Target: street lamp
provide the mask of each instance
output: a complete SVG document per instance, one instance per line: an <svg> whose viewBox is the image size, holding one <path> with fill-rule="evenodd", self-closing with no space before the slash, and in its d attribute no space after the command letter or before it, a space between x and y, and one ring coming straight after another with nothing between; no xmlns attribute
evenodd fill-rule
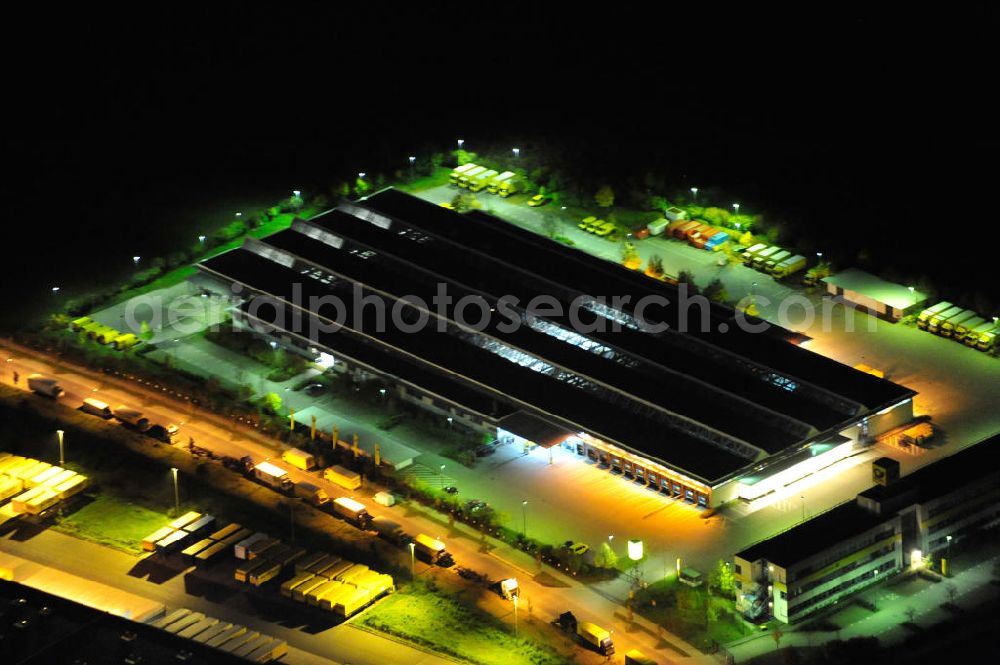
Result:
<svg viewBox="0 0 1000 665"><path fill-rule="evenodd" d="M440 480L440 486L443 491L443 485L444 479L443 474L445 469L445 465L441 463L440 468L440 472L439 476Z"/></svg>
<svg viewBox="0 0 1000 665"><path fill-rule="evenodd" d="M413 166L415 162L416 158L415 156L409 156L408 159L410 166Z"/></svg>
<svg viewBox="0 0 1000 665"><path fill-rule="evenodd" d="M691 187L690 190L693 196L694 201L696 201L697 200L697 196L699 189L698 187Z"/></svg>
<svg viewBox="0 0 1000 665"><path fill-rule="evenodd" d="M175 514L179 516L179 498L178 475L178 470L176 467L172 467L171 469L173 481L175 498Z"/></svg>
<svg viewBox="0 0 1000 665"><path fill-rule="evenodd" d="M61 287L55 286L51 289L53 293L58 293Z"/></svg>
<svg viewBox="0 0 1000 665"><path fill-rule="evenodd" d="M139 262L141 257L139 256L133 256L132 258L135 265L138 265Z"/></svg>
<svg viewBox="0 0 1000 665"><path fill-rule="evenodd" d="M513 153L515 158L517 158L519 157L520 149L521 148L515 147L512 150Z"/></svg>
<svg viewBox="0 0 1000 665"><path fill-rule="evenodd" d="M199 242L203 244L205 242L206 238L206 236L204 235L199 235L198 238Z"/></svg>
<svg viewBox="0 0 1000 665"><path fill-rule="evenodd" d="M804 522L806 517L805 506L805 499L804 495L801 495L800 498L802 502L802 518Z"/></svg>
<svg viewBox="0 0 1000 665"><path fill-rule="evenodd" d="M64 467L64 430L60 429L56 431L58 437L59 447L59 465Z"/></svg>
<svg viewBox="0 0 1000 665"><path fill-rule="evenodd" d="M453 417L449 416L448 418L447 416L447 423L448 421L449 429L452 425L453 421Z"/></svg>
<svg viewBox="0 0 1000 665"><path fill-rule="evenodd" d="M364 179L366 175L366 173L364 172L358 172L358 176L360 179Z"/></svg>
<svg viewBox="0 0 1000 665"><path fill-rule="evenodd" d="M236 212L235 215L237 217L242 217L243 212Z"/></svg>
<svg viewBox="0 0 1000 665"><path fill-rule="evenodd" d="M294 197L300 197L301 193L301 191L299 190L293 190L292 192Z"/></svg>
<svg viewBox="0 0 1000 665"><path fill-rule="evenodd" d="M518 634L518 596L514 594L513 598L514 606L514 618L515 638Z"/></svg>
<svg viewBox="0 0 1000 665"><path fill-rule="evenodd" d="M414 570L415 562L415 543L411 541L409 544L409 546L411 557L411 579L415 577L415 568Z"/></svg>
<svg viewBox="0 0 1000 665"><path fill-rule="evenodd" d="M732 206L734 208L735 214L737 214L738 216L739 212L740 204L738 203L733 203Z"/></svg>
<svg viewBox="0 0 1000 665"><path fill-rule="evenodd" d="M522 529L522 536L526 539L526 507L529 501L526 500L522 500L522 518L523 522Z"/></svg>
<svg viewBox="0 0 1000 665"><path fill-rule="evenodd" d="M818 259L822 259L823 253L821 252L816 252L816 255Z"/></svg>
<svg viewBox="0 0 1000 665"><path fill-rule="evenodd" d="M457 141L458 149L461 150L464 144L464 139L458 138Z"/></svg>

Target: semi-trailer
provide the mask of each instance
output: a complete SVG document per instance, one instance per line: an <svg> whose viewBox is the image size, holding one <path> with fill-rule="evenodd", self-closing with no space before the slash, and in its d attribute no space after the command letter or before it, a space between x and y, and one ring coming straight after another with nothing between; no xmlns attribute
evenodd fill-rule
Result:
<svg viewBox="0 0 1000 665"><path fill-rule="evenodd" d="M226 622L219 622L194 636L193 641L204 644L209 640L226 631L232 628L233 624Z"/></svg>
<svg viewBox="0 0 1000 665"><path fill-rule="evenodd" d="M657 665L657 662L640 651L635 649L633 649L625 653L625 659L624 661L625 665Z"/></svg>
<svg viewBox="0 0 1000 665"><path fill-rule="evenodd" d="M295 496L301 498L310 504L318 508L323 508L330 503L330 499L325 490L313 484L304 482L297 482L294 487L294 492Z"/></svg>
<svg viewBox="0 0 1000 665"><path fill-rule="evenodd" d="M376 532L378 536L394 544L402 544L406 538L406 534L401 525L385 517L379 516L374 516L371 522L371 530Z"/></svg>
<svg viewBox="0 0 1000 665"><path fill-rule="evenodd" d="M358 578L370 570L366 564L355 563L345 570L342 571L332 578L336 580L345 583L352 583L354 579Z"/></svg>
<svg viewBox="0 0 1000 665"><path fill-rule="evenodd" d="M939 334L945 337L951 337L954 333L957 327L966 321L970 321L978 318L977 314L972 310L964 310L958 314L942 322L939 328Z"/></svg>
<svg viewBox="0 0 1000 665"><path fill-rule="evenodd" d="M997 339L1000 334L1000 327L994 326L995 327L987 331L980 333L975 343L975 348L982 351L990 351L995 347Z"/></svg>
<svg viewBox="0 0 1000 665"><path fill-rule="evenodd" d="M98 416L107 420L111 419L114 416L110 405L94 398L87 398L83 400L80 410L86 413Z"/></svg>
<svg viewBox="0 0 1000 665"><path fill-rule="evenodd" d="M219 623L219 620L211 617L206 617L201 620L191 625L176 634L178 637L186 639L192 639L196 636L215 625Z"/></svg>
<svg viewBox="0 0 1000 665"><path fill-rule="evenodd" d="M327 579L335 579L343 573L351 568L355 565L352 561L338 559L337 560L327 565L317 572L317 576Z"/></svg>
<svg viewBox="0 0 1000 665"><path fill-rule="evenodd" d="M232 546L224 542L216 542L205 549L197 553L194 558L196 564L210 564L221 558L226 551Z"/></svg>
<svg viewBox="0 0 1000 665"><path fill-rule="evenodd" d="M605 629L590 622L581 621L577 623L577 634L584 642L588 644L601 654L607 656L614 654L615 648L609 632Z"/></svg>
<svg viewBox="0 0 1000 665"><path fill-rule="evenodd" d="M292 590L292 599L298 602L306 602L305 599L310 592L322 585L330 581L326 577L317 576L315 577L295 586Z"/></svg>
<svg viewBox="0 0 1000 665"><path fill-rule="evenodd" d="M360 488L362 483L361 477L359 473L349 470L341 466L334 465L323 470L323 478L328 481L336 484L345 489L352 490Z"/></svg>
<svg viewBox="0 0 1000 665"><path fill-rule="evenodd" d="M269 567L270 563L269 559L263 557L259 557L252 560L244 561L237 565L234 571L234 577L235 581L243 583L247 582L252 574L261 569Z"/></svg>
<svg viewBox="0 0 1000 665"><path fill-rule="evenodd" d="M214 541L221 541L236 533L242 529L241 525L237 523L231 523L226 526L212 533L208 537Z"/></svg>
<svg viewBox="0 0 1000 665"><path fill-rule="evenodd" d="M418 534L414 539L413 544L415 553L432 564L441 564L446 563L450 556L446 551L444 543L425 534Z"/></svg>
<svg viewBox="0 0 1000 665"><path fill-rule="evenodd" d="M805 268L808 259L803 255L796 255L785 259L785 260L774 266L770 273L777 279L781 279L797 272Z"/></svg>
<svg viewBox="0 0 1000 665"><path fill-rule="evenodd" d="M646 228L651 236L658 236L664 233L664 232L668 227L670 223L666 218L659 218L647 224Z"/></svg>
<svg viewBox="0 0 1000 665"><path fill-rule="evenodd" d="M963 312L962 307L954 306L950 308L932 315L929 319L927 326L927 330L933 333L938 333L941 325L946 321Z"/></svg>
<svg viewBox="0 0 1000 665"><path fill-rule="evenodd" d="M770 274L773 272L776 266L791 256L791 252L787 250L781 250L765 260L762 269L766 272Z"/></svg>
<svg viewBox="0 0 1000 665"><path fill-rule="evenodd" d="M366 529L371 526L371 517L364 505L359 502L347 497L340 497L333 501L334 512L360 528Z"/></svg>
<svg viewBox="0 0 1000 665"><path fill-rule="evenodd" d="M293 483L289 476L287 471L269 462L265 461L258 464L254 465L252 473L254 478L266 485L276 490L284 492L290 491L293 487Z"/></svg>
<svg viewBox="0 0 1000 665"><path fill-rule="evenodd" d="M156 543L156 552L163 554L169 554L181 548L188 537L188 534L182 530L175 530L161 540Z"/></svg>
<svg viewBox="0 0 1000 665"><path fill-rule="evenodd" d="M314 606L319 606L320 599L327 594L335 593L344 587L344 583L336 580L326 580L320 585L312 589L309 593L305 594L305 600L307 604Z"/></svg>
<svg viewBox="0 0 1000 665"><path fill-rule="evenodd" d="M181 553L184 558L190 561L194 561L199 553L218 543L210 538L205 538L185 548Z"/></svg>
<svg viewBox="0 0 1000 665"><path fill-rule="evenodd" d="M234 556L238 559L244 560L248 559L249 548L259 541L269 540L269 536L265 533L261 532L257 532L252 535L248 536L234 544Z"/></svg>
<svg viewBox="0 0 1000 665"><path fill-rule="evenodd" d="M473 192L478 192L486 188L491 180L498 175L498 171L494 170L488 170L471 178L469 182L469 190Z"/></svg>
<svg viewBox="0 0 1000 665"><path fill-rule="evenodd" d="M282 460L294 467L304 471L308 471L316 466L316 462L314 456L309 453L296 448L291 448L282 452Z"/></svg>
<svg viewBox="0 0 1000 665"><path fill-rule="evenodd" d="M323 552L314 552L314 553L304 556L296 562L295 567L296 574L301 574L309 571L310 567L324 561L331 556Z"/></svg>
<svg viewBox="0 0 1000 665"><path fill-rule="evenodd" d="M123 405L120 405L113 410L114 417L120 422L141 432L148 431L152 425L150 421L139 411Z"/></svg>
<svg viewBox="0 0 1000 665"><path fill-rule="evenodd" d="M275 638L269 643L256 649L248 654L244 658L249 661L256 663L263 663L277 661L288 653L288 645L286 640Z"/></svg>
<svg viewBox="0 0 1000 665"><path fill-rule="evenodd" d="M918 315L917 322L918 329L927 329L930 322L931 318L953 307L951 303L946 301L942 301L935 305L925 309Z"/></svg>
<svg viewBox="0 0 1000 665"><path fill-rule="evenodd" d="M48 377L36 373L30 375L27 379L28 388L37 394L55 399L61 397L65 392L56 379Z"/></svg>
<svg viewBox="0 0 1000 665"><path fill-rule="evenodd" d="M333 611L341 598L351 593L356 589L351 585L345 584L338 582L332 582L329 584L337 584L338 586L325 591L319 599L318 606L327 611Z"/></svg>
<svg viewBox="0 0 1000 665"><path fill-rule="evenodd" d="M745 265L751 264L754 258L758 253L767 249L768 245L764 243L758 243L749 247L742 255L742 260Z"/></svg>
<svg viewBox="0 0 1000 665"><path fill-rule="evenodd" d="M156 550L156 544L168 536L176 530L171 527L165 526L142 539L143 550L146 551L151 552Z"/></svg>
<svg viewBox="0 0 1000 665"><path fill-rule="evenodd" d="M196 511L189 511L169 523L169 526L175 529L181 529L201 518L202 514Z"/></svg>
<svg viewBox="0 0 1000 665"><path fill-rule="evenodd" d="M984 318L978 315L961 322L954 326L952 333L953 338L957 341L964 342L968 334L973 330L987 324Z"/></svg>
<svg viewBox="0 0 1000 665"><path fill-rule="evenodd" d="M487 186L487 192L494 194L499 194L503 185L509 181L512 182L516 175L514 172L508 171L504 171L492 179Z"/></svg>
<svg viewBox="0 0 1000 665"><path fill-rule="evenodd" d="M776 246L771 246L755 254L751 262L751 265L754 269L761 270L768 259L772 256L782 251L780 247Z"/></svg>
<svg viewBox="0 0 1000 665"><path fill-rule="evenodd" d="M246 559L251 560L262 558L266 558L270 556L272 548L281 546L280 540L272 538L265 538L252 543L247 549L247 554Z"/></svg>
<svg viewBox="0 0 1000 665"><path fill-rule="evenodd" d="M361 609L371 601L371 595L367 590L355 587L350 587L354 590L339 596L333 607L334 612L347 619Z"/></svg>
<svg viewBox="0 0 1000 665"><path fill-rule="evenodd" d="M463 188L468 188L470 183L473 178L486 171L488 167L482 166L477 166L460 175L458 181L458 185Z"/></svg>
<svg viewBox="0 0 1000 665"><path fill-rule="evenodd" d="M463 165L461 165L453 169L449 176L449 180L451 184L458 185L462 175L475 168L478 168L476 164L470 162Z"/></svg>
<svg viewBox="0 0 1000 665"><path fill-rule="evenodd" d="M688 231L700 226L699 222L692 220L690 220L673 227L673 237L679 240L686 240Z"/></svg>
<svg viewBox="0 0 1000 665"><path fill-rule="evenodd" d="M295 588L304 583L315 578L314 574L307 572L299 572L296 575L282 583L280 590L281 594L286 597L291 598Z"/></svg>

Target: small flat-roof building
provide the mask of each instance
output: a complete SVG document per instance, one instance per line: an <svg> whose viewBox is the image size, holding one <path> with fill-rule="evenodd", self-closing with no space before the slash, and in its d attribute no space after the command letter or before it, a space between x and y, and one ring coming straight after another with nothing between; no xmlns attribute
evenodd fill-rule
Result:
<svg viewBox="0 0 1000 665"><path fill-rule="evenodd" d="M927 300L927 295L911 287L899 285L885 280L859 269L852 268L820 280L826 284L827 292L831 295L840 297L849 302L860 306L877 316L895 321L923 305Z"/></svg>

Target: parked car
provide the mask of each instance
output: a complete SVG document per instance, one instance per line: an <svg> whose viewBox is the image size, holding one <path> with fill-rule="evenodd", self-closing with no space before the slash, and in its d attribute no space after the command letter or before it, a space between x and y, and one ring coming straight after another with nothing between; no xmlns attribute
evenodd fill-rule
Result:
<svg viewBox="0 0 1000 665"><path fill-rule="evenodd" d="M477 457L483 457L491 455L496 452L496 446L489 444L485 444L480 446L476 449L475 453Z"/></svg>
<svg viewBox="0 0 1000 665"><path fill-rule="evenodd" d="M585 544L569 540L564 542L564 547L571 552L578 555L582 555L589 551L589 546Z"/></svg>
<svg viewBox="0 0 1000 665"><path fill-rule="evenodd" d="M538 194L530 198L527 203L529 207L539 207L544 205L548 203L550 199L546 196L542 194Z"/></svg>
<svg viewBox="0 0 1000 665"><path fill-rule="evenodd" d="M316 396L320 395L324 393L326 389L325 385L321 383L312 383L305 388L306 393L311 396Z"/></svg>
<svg viewBox="0 0 1000 665"><path fill-rule="evenodd" d="M442 489L447 493L450 494L457 494L458 492L458 488L454 486L448 486Z"/></svg>

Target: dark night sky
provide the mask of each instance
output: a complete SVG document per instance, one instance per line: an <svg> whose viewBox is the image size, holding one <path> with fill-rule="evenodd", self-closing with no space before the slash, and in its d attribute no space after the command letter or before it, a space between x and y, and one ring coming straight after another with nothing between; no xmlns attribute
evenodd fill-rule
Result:
<svg viewBox="0 0 1000 665"><path fill-rule="evenodd" d="M921 274L916 266L947 237L962 240L962 228L990 228L997 131L991 112L995 72L991 41L997 27L995 10L950 15L907 15L836 5L841 14L749 12L720 18L721 12L643 14L578 9L545 15L536 10L501 24L428 3L402 10L387 4L351 14L338 3L311 3L269 12L228 1L209 8L172 3L156 11L96 10L91 6L12 18L20 35L3 45L7 102L5 153L17 172L3 181L1 193L15 198L4 229L13 246L29 249L4 257L11 278L43 260L54 283L67 283L80 268L68 259L94 257L95 269L119 264L152 240L171 242L169 220L203 206L319 185L362 168L372 170L419 150L448 148L458 135L470 141L507 140L525 145L548 142L610 170L654 168L705 186L719 186L750 206L813 225L820 244L835 236L857 238L857 250L885 248L890 235L902 231L899 267ZM986 263L991 242L975 242L969 251ZM943 220L948 231L923 232ZM43 232L35 219L60 232Z"/></svg>

